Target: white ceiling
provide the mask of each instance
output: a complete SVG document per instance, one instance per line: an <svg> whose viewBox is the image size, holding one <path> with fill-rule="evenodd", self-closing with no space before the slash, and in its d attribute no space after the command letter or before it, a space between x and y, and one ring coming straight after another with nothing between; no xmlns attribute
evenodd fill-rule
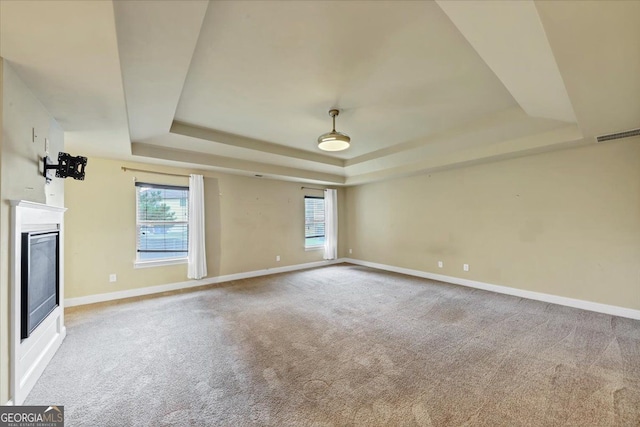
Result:
<svg viewBox="0 0 640 427"><path fill-rule="evenodd" d="M424 171L447 168L590 143L595 135L640 127L640 1L617 2L391 1L337 2L315 1L14 1L0 0L0 55L10 63L65 130L66 149L76 154L142 161L342 185L356 184ZM328 109L340 108L336 129L352 136L351 149L331 154L317 150L315 139L332 127Z"/></svg>

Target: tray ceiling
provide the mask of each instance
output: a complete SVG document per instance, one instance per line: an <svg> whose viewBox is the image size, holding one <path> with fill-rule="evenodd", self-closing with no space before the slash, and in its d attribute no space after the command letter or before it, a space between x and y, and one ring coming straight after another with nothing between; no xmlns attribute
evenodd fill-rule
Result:
<svg viewBox="0 0 640 427"><path fill-rule="evenodd" d="M363 2L287 1L158 1L51 1L0 2L0 55L12 65L65 130L66 149L79 154L140 161L340 185L354 184L591 143L595 135L639 127L640 94L640 2L367 1ZM352 137L352 147L344 152L326 153L316 149L316 137L332 129L328 109L340 108L336 129Z"/></svg>

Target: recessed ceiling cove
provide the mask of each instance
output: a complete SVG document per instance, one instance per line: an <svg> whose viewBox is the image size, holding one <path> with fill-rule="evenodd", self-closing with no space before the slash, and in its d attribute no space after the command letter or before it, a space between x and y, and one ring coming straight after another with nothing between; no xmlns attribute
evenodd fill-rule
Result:
<svg viewBox="0 0 640 427"><path fill-rule="evenodd" d="M0 2L0 53L64 127L68 147L90 155L307 182L349 185L593 143L595 136L637 128L640 115L640 25L640 2L363 1L353 2L301 1L145 1L69 2L53 0L45 2ZM327 110L339 109L338 128L351 136L351 148L329 153L318 148L317 138L328 131Z"/></svg>
<svg viewBox="0 0 640 427"><path fill-rule="evenodd" d="M407 2L399 6L394 2L370 2L365 7L359 2L240 2L212 2L207 12L176 113L176 121L311 151L316 150L315 138L327 130L326 112L332 107L340 108L340 124L358 144L338 156L352 158L396 144L444 131L460 123L466 123L517 105L514 99L435 2Z"/></svg>

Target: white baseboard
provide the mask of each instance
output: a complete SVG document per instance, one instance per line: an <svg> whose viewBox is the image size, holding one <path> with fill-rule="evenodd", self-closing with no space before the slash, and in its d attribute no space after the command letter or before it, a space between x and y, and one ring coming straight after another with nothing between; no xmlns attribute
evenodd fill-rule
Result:
<svg viewBox="0 0 640 427"><path fill-rule="evenodd" d="M588 301L520 289L497 285L466 279L393 266L354 259L345 258L340 261L368 267L414 276L429 279L436 280L489 291L535 300L601 313L640 320L640 310L638 310Z"/></svg>
<svg viewBox="0 0 640 427"><path fill-rule="evenodd" d="M91 295L83 297L69 298L64 300L65 307L70 307L108 301L172 291L225 282L261 276L281 273L324 266L344 262L344 259L336 259L279 267L227 275L168 284L139 288L128 290L106 293Z"/></svg>
<svg viewBox="0 0 640 427"><path fill-rule="evenodd" d="M69 307L147 295L219 283L318 267L341 263L348 263L439 281L535 300L546 302L612 315L640 320L640 310L636 310L627 308L526 290L497 285L461 278L366 261L348 258L342 258L334 260L323 261L266 269L195 280L101 294L65 299L65 307Z"/></svg>

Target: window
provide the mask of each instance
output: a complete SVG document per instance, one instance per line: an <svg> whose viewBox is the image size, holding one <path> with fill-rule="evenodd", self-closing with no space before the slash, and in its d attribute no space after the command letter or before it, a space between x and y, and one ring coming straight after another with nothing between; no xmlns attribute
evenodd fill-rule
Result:
<svg viewBox="0 0 640 427"><path fill-rule="evenodd" d="M162 185L143 183L136 183L137 207L137 254L136 261L146 263L154 261L185 260L188 254L188 199L189 191L188 187Z"/></svg>
<svg viewBox="0 0 640 427"><path fill-rule="evenodd" d="M305 196L305 248L323 247L325 240L325 211L324 198L320 197L315 197Z"/></svg>

